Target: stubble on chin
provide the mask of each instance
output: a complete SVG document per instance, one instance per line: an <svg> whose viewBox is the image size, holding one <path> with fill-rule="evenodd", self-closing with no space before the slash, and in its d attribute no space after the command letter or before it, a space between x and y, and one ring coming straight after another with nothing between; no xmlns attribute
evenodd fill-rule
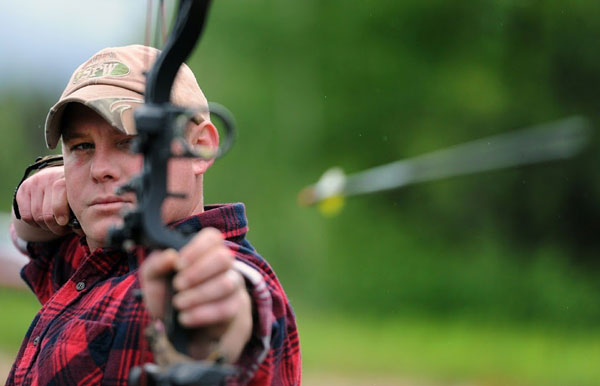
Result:
<svg viewBox="0 0 600 386"><path fill-rule="evenodd" d="M111 229L121 227L123 224L123 218L119 215L113 215L109 216L103 215L105 216L84 216L81 223L82 229L85 236L88 241L88 244L91 244L103 247L106 243L107 237Z"/></svg>

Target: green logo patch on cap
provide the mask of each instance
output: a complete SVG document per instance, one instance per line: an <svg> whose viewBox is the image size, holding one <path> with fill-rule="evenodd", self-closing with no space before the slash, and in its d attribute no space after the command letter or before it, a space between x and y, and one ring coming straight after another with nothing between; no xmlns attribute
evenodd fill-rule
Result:
<svg viewBox="0 0 600 386"><path fill-rule="evenodd" d="M99 78L109 76L124 76L129 74L130 70L128 66L121 62L113 61L109 61L90 65L82 69L75 74L73 78L73 83L78 83L78 82L94 78Z"/></svg>

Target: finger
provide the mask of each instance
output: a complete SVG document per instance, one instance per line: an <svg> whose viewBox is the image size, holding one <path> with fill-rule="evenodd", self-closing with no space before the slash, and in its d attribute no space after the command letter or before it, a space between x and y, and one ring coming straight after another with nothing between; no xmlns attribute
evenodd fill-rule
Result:
<svg viewBox="0 0 600 386"><path fill-rule="evenodd" d="M66 186L65 179L63 178L54 182L52 189L52 211L57 223L62 226L66 226L69 220L70 212L68 203L67 199Z"/></svg>
<svg viewBox="0 0 600 386"><path fill-rule="evenodd" d="M193 263L200 256L205 255L207 251L217 246L222 245L224 237L220 231L214 228L203 228L197 235L196 234L187 245L180 250L181 259L177 263L177 269L180 270Z"/></svg>
<svg viewBox="0 0 600 386"><path fill-rule="evenodd" d="M204 256L201 256L186 267L178 272L174 278L173 285L176 290L181 291L199 284L214 276L224 272L232 267L234 259L230 250L223 245L221 245L205 252Z"/></svg>
<svg viewBox="0 0 600 386"><path fill-rule="evenodd" d="M31 224L33 223L33 220L31 212L31 196L30 192L27 188L26 184L22 184L17 191L16 197L17 203L21 217L21 221Z"/></svg>
<svg viewBox="0 0 600 386"><path fill-rule="evenodd" d="M44 208L43 208L45 192L43 187L35 190L31 190L31 198L30 202L31 214L32 220L34 224L31 224L37 226L45 230L49 230L45 223L44 218Z"/></svg>
<svg viewBox="0 0 600 386"><path fill-rule="evenodd" d="M209 325L219 323L228 323L232 321L237 314L237 312L243 308L244 302L244 291L237 291L231 296L187 310L179 312L179 320L182 325L191 328Z"/></svg>
<svg viewBox="0 0 600 386"><path fill-rule="evenodd" d="M52 194L44 194L42 198L42 207L41 220L43 221L45 228L46 228L54 233L59 227L54 218L52 211Z"/></svg>
<svg viewBox="0 0 600 386"><path fill-rule="evenodd" d="M163 317L165 312L165 299L168 294L167 284L168 274L172 271L174 262L177 257L177 253L173 250L167 250L165 251L157 251L150 254L141 266L139 273L141 287L142 287L144 302L149 313L154 317Z"/></svg>
<svg viewBox="0 0 600 386"><path fill-rule="evenodd" d="M42 211L43 220L46 227L52 232L59 235L65 234L66 230L58 224L53 213L52 192L50 188L46 193L43 198Z"/></svg>
<svg viewBox="0 0 600 386"><path fill-rule="evenodd" d="M230 269L223 273L199 285L177 293L173 298L173 303L177 309L184 310L225 298L232 295L237 291L244 288L244 280L240 273Z"/></svg>
<svg viewBox="0 0 600 386"><path fill-rule="evenodd" d="M179 255L174 249L169 249L162 251L155 251L148 256L140 268L140 279L144 282L151 281L157 279L164 279L167 275L173 271L175 263Z"/></svg>

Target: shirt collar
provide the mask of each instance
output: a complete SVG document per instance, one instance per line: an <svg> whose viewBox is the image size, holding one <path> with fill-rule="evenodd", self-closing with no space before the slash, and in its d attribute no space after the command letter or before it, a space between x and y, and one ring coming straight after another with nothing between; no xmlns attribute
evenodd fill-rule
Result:
<svg viewBox="0 0 600 386"><path fill-rule="evenodd" d="M185 233L190 232L196 232L206 227L212 227L220 230L227 239L243 236L248 232L248 224L245 212L245 207L243 203L234 203L232 204L218 204L205 206L204 211L181 220L175 222L171 224L174 228Z"/></svg>

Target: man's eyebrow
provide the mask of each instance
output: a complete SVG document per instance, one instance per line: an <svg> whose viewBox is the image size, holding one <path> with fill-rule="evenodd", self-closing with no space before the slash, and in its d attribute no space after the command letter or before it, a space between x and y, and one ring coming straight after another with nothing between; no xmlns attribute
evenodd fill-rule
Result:
<svg viewBox="0 0 600 386"><path fill-rule="evenodd" d="M84 134L81 133L75 130L73 130L67 127L65 127L62 131L62 135L63 141L68 141L84 137Z"/></svg>

